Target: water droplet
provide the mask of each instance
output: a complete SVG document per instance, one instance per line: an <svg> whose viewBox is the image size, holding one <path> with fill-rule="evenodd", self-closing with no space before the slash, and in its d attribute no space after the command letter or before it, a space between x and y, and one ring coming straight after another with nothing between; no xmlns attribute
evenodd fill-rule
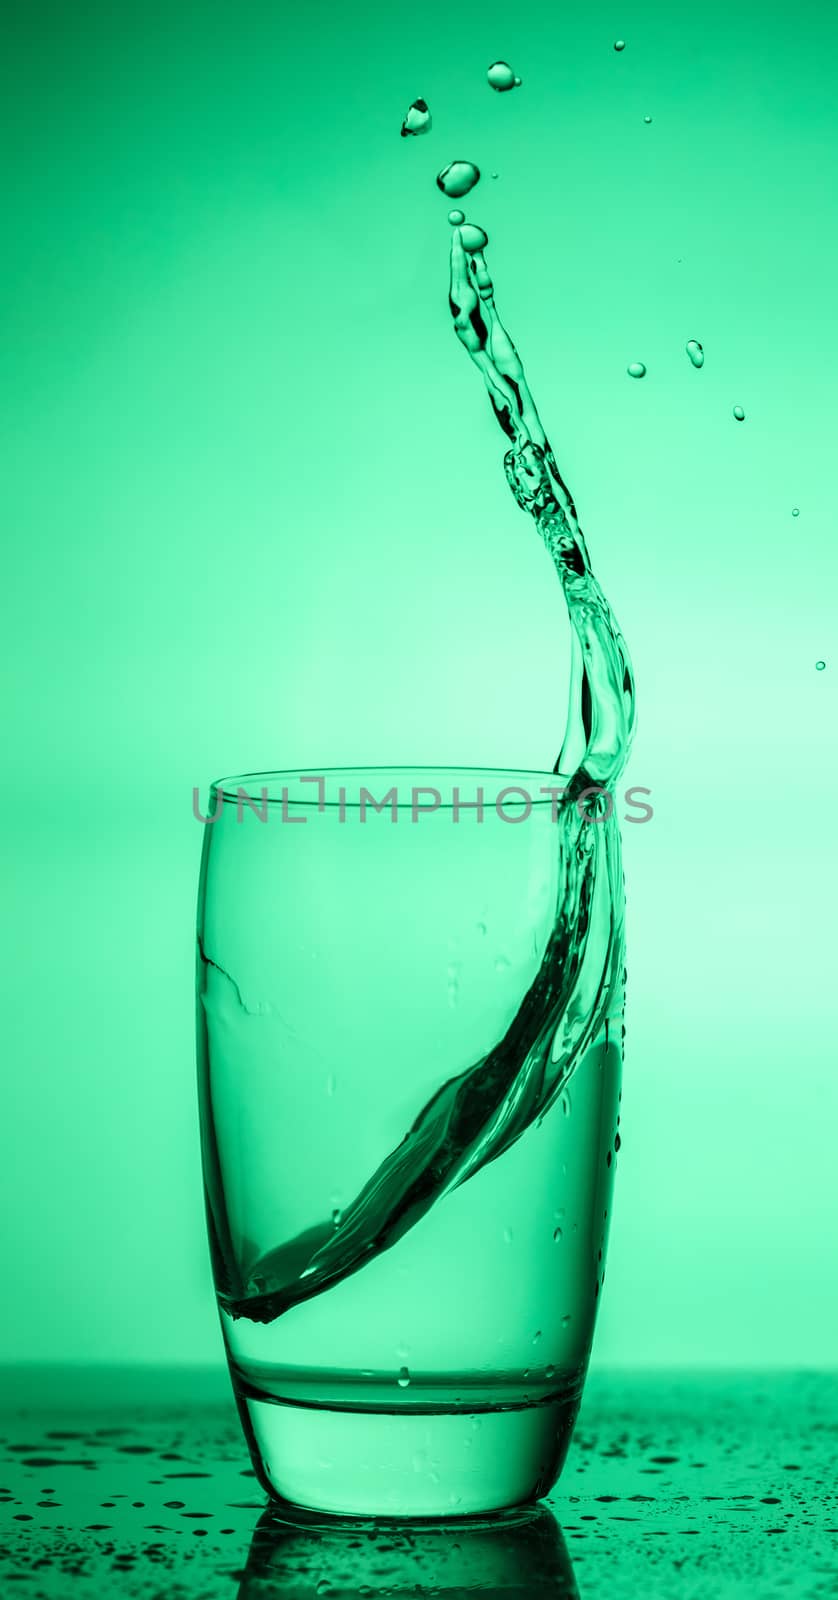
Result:
<svg viewBox="0 0 838 1600"><path fill-rule="evenodd" d="M438 174L436 181L438 188L450 198L460 198L469 193L479 180L480 172L477 166L470 162L459 160L451 163Z"/></svg>
<svg viewBox="0 0 838 1600"><path fill-rule="evenodd" d="M625 40L619 39L614 42L613 48L615 52L622 52L625 48Z"/></svg>
<svg viewBox="0 0 838 1600"><path fill-rule="evenodd" d="M570 1095L568 1091L565 1091L561 1097L561 1104L562 1110L565 1116L570 1116L572 1107Z"/></svg>
<svg viewBox="0 0 838 1600"><path fill-rule="evenodd" d="M476 930L481 936L485 936L487 933L487 924L483 921L479 921L476 925Z"/></svg>
<svg viewBox="0 0 838 1600"><path fill-rule="evenodd" d="M480 226L470 223L465 223L461 229L461 236L463 248L469 253L475 253L484 249L488 243L488 235Z"/></svg>
<svg viewBox="0 0 838 1600"><path fill-rule="evenodd" d="M334 1227L337 1228L340 1224L342 1213L340 1207L334 1207L331 1214L332 1222Z"/></svg>
<svg viewBox="0 0 838 1600"><path fill-rule="evenodd" d="M696 339L689 339L686 344L686 351L690 361L695 368L699 369L703 366L705 358L702 345Z"/></svg>
<svg viewBox="0 0 838 1600"><path fill-rule="evenodd" d="M640 362L631 362L627 368L627 372L630 377L637 379L643 378L647 374L647 369L644 363Z"/></svg>
<svg viewBox="0 0 838 1600"><path fill-rule="evenodd" d="M652 123L652 117L649 115L644 115L644 122L647 126Z"/></svg>
<svg viewBox="0 0 838 1600"><path fill-rule="evenodd" d="M800 513L798 507L792 507L792 516L796 518Z"/></svg>
<svg viewBox="0 0 838 1600"><path fill-rule="evenodd" d="M541 1340L542 1336L542 1330L538 1329L535 1333L532 1342L534 1346Z"/></svg>
<svg viewBox="0 0 838 1600"><path fill-rule="evenodd" d="M615 1136L614 1146L615 1152L619 1152L621 1145L621 1137L618 1131Z"/></svg>
<svg viewBox="0 0 838 1600"><path fill-rule="evenodd" d="M815 664L816 670L820 672L825 670L826 664L825 660L818 660Z"/></svg>
<svg viewBox="0 0 838 1600"><path fill-rule="evenodd" d="M568 1313L562 1316L561 1325L563 1328L567 1328L570 1324L571 1320L571 1315Z"/></svg>
<svg viewBox="0 0 838 1600"><path fill-rule="evenodd" d="M448 221L453 226L460 226L465 220L465 215L462 210L455 208L448 212Z"/></svg>
<svg viewBox="0 0 838 1600"><path fill-rule="evenodd" d="M404 1388L408 1387L411 1381L410 1374L407 1366L402 1366L399 1371L397 1381L399 1388Z"/></svg>
<svg viewBox="0 0 838 1600"><path fill-rule="evenodd" d="M733 407L733 416L738 421L743 421L745 417L745 413L743 408L740 404Z"/></svg>
<svg viewBox="0 0 838 1600"><path fill-rule="evenodd" d="M546 1367L545 1372L545 1376L548 1380L554 1378L556 1369L555 1370L555 1366L551 1364Z"/></svg>
<svg viewBox="0 0 838 1600"><path fill-rule="evenodd" d="M496 171L494 171L489 175L493 180L497 180L500 174Z"/></svg>
<svg viewBox="0 0 838 1600"><path fill-rule="evenodd" d="M553 1238L554 1242L561 1242L563 1235L563 1229L558 1225L553 1232Z"/></svg>
<svg viewBox="0 0 838 1600"><path fill-rule="evenodd" d="M502 955L501 955L496 958L494 965L496 973L500 973L509 970L510 966L510 962L509 959Z"/></svg>
<svg viewBox="0 0 838 1600"><path fill-rule="evenodd" d="M327 1079L326 1088L326 1092L329 1097L334 1095L336 1088L336 1078L334 1074L330 1074Z"/></svg>
<svg viewBox="0 0 838 1600"><path fill-rule="evenodd" d="M431 115L426 101L418 97L410 106L401 127L401 137L414 136L424 134L430 131L432 123Z"/></svg>
<svg viewBox="0 0 838 1600"><path fill-rule="evenodd" d="M507 1244L511 1244L513 1239L513 1235L511 1230L506 1227L503 1231L503 1241Z"/></svg>
<svg viewBox="0 0 838 1600"><path fill-rule="evenodd" d="M497 61L490 66L487 73L488 82L492 88L498 92L505 92L521 85L521 79L515 75L512 68L505 61Z"/></svg>

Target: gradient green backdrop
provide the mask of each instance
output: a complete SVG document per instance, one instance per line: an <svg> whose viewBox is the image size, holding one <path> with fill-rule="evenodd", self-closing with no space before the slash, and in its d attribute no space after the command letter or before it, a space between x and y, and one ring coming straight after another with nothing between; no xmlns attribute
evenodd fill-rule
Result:
<svg viewBox="0 0 838 1600"><path fill-rule="evenodd" d="M826 4L560 5L224 4L33 4L3 8L2 272L6 698L2 790L4 998L0 1181L4 1290L0 1360L221 1361L203 1229L193 1064L193 917L201 831L191 814L191 786L254 767L402 761L552 765L563 726L568 638L561 597L543 550L503 484L501 435L447 316L447 205L432 179L455 156L485 168L468 214L488 227L497 292L635 662L640 723L628 779L653 789L654 820L624 830L628 901L628 1040L615 1224L595 1360L623 1364L833 1364L838 1346L835 1168L838 1079L834 1038L838 637L833 458L836 429L835 194L838 16ZM400 120L415 95L428 98L435 123L428 138L400 140ZM524 78L518 93L492 94L484 70L500 55ZM707 350L701 373L683 353L691 335ZM649 366L643 383L625 376L635 358Z"/></svg>

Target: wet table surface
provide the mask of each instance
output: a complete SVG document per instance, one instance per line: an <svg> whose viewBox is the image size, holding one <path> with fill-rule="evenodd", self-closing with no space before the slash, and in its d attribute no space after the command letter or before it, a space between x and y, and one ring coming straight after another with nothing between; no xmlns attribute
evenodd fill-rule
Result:
<svg viewBox="0 0 838 1600"><path fill-rule="evenodd" d="M76 1600L121 1596L155 1600L298 1600L311 1596L472 1596L638 1600L787 1596L797 1600L838 1594L838 1374L591 1375L568 1462L555 1492L533 1512L475 1526L295 1528L272 1517L250 1467L223 1373L28 1369L0 1370L0 1592L4 1596Z"/></svg>

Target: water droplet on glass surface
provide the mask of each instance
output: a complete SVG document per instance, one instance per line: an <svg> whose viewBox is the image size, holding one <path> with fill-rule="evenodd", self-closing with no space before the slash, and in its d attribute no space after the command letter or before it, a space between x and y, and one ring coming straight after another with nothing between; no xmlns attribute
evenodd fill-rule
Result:
<svg viewBox="0 0 838 1600"><path fill-rule="evenodd" d="M563 1328L567 1328L570 1324L571 1320L571 1315L568 1313L562 1316L561 1325Z"/></svg>
<svg viewBox="0 0 838 1600"><path fill-rule="evenodd" d="M545 1372L545 1376L548 1380L553 1378L555 1375L555 1367L551 1364L546 1367Z"/></svg>
<svg viewBox="0 0 838 1600"><path fill-rule="evenodd" d="M561 1242L563 1235L563 1229L558 1225L553 1232L553 1238L554 1242Z"/></svg>
<svg viewBox="0 0 838 1600"><path fill-rule="evenodd" d="M521 79L515 75L512 68L505 61L497 61L490 66L487 73L488 82L492 88L498 92L505 92L521 85Z"/></svg>
<svg viewBox="0 0 838 1600"><path fill-rule="evenodd" d="M487 932L487 924L483 921L479 921L476 925L476 930L481 936L485 936Z"/></svg>
<svg viewBox="0 0 838 1600"><path fill-rule="evenodd" d="M453 226L457 226L461 224L465 221L465 215L462 210L455 208L449 211L448 216L449 223Z"/></svg>
<svg viewBox="0 0 838 1600"><path fill-rule="evenodd" d="M334 1227L337 1228L340 1223L342 1213L340 1207L334 1207L331 1214L332 1222Z"/></svg>
<svg viewBox="0 0 838 1600"><path fill-rule="evenodd" d="M652 123L652 117L649 115L644 115L644 122L647 126Z"/></svg>
<svg viewBox="0 0 838 1600"><path fill-rule="evenodd" d="M630 363L627 368L627 372L629 376L635 379L641 379L646 375L647 369L644 363L638 361Z"/></svg>
<svg viewBox="0 0 838 1600"><path fill-rule="evenodd" d="M479 182L480 172L477 166L467 161L458 160L449 164L438 174L436 182L441 191L451 198L462 198Z"/></svg>
<svg viewBox="0 0 838 1600"><path fill-rule="evenodd" d="M733 408L733 416L738 421L743 421L745 417L744 408L740 405L735 405Z"/></svg>
<svg viewBox="0 0 838 1600"><path fill-rule="evenodd" d="M705 358L702 345L696 339L688 339L686 346L686 352L693 367L699 369L703 366Z"/></svg>
<svg viewBox="0 0 838 1600"><path fill-rule="evenodd" d="M625 40L619 39L614 42L613 48L615 52L622 52L625 48Z"/></svg>
<svg viewBox="0 0 838 1600"><path fill-rule="evenodd" d="M532 1342L534 1346L541 1340L542 1336L542 1330L538 1329L535 1333Z"/></svg>
<svg viewBox="0 0 838 1600"><path fill-rule="evenodd" d="M470 223L465 223L461 229L461 237L463 248L469 253L475 253L484 249L488 243L488 235L480 226Z"/></svg>
<svg viewBox="0 0 838 1600"><path fill-rule="evenodd" d="M399 1371L397 1382L399 1387L404 1388L408 1387L411 1381L409 1371L407 1366L402 1366Z"/></svg>
<svg viewBox="0 0 838 1600"><path fill-rule="evenodd" d="M410 106L400 130L402 137L421 135L429 131L432 124L431 115L426 101L419 97Z"/></svg>
<svg viewBox="0 0 838 1600"><path fill-rule="evenodd" d="M513 1239L513 1235L511 1230L506 1227L503 1231L503 1241L507 1244L511 1244Z"/></svg>
<svg viewBox="0 0 838 1600"><path fill-rule="evenodd" d="M826 664L825 660L818 660L815 664L816 670L820 672L825 670Z"/></svg>
<svg viewBox="0 0 838 1600"><path fill-rule="evenodd" d="M800 513L798 507L792 507L792 516L796 518Z"/></svg>

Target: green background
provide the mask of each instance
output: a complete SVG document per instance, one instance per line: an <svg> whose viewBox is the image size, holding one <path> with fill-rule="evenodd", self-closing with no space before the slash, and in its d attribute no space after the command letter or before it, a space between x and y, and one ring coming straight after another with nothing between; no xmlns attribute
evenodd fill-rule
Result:
<svg viewBox="0 0 838 1600"><path fill-rule="evenodd" d="M221 1361L204 1235L194 1087L193 920L201 837L190 796L222 771L416 761L552 766L563 729L568 638L562 600L543 551L503 484L501 434L447 316L447 204L432 180L451 158L473 158L486 173L466 210L488 229L497 294L636 666L640 725L627 780L653 789L654 819L624 830L628 902L628 1038L616 1212L595 1360L601 1364L828 1365L836 1357L835 1040L836 551L830 462L836 433L835 200L837 15L822 3L509 7L240 4L9 5L4 9L2 175L2 451L6 674L2 798L4 1024L0 1156L4 1289L0 1360ZM427 138L399 139L400 121L415 95L428 98L435 125ZM500 55L524 78L520 91L494 95L484 71ZM689 336L705 344L706 366L694 372L683 350Z"/></svg>

